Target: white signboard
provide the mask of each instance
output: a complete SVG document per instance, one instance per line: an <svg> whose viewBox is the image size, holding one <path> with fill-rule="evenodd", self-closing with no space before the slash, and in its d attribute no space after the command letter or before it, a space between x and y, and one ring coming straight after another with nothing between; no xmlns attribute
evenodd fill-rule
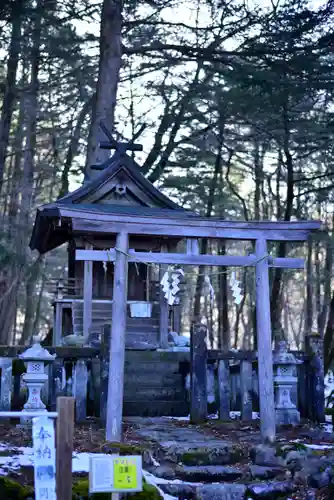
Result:
<svg viewBox="0 0 334 500"><path fill-rule="evenodd" d="M89 487L91 493L96 493L109 492L113 493L120 492L135 492L142 491L142 456L97 455L90 456Z"/></svg>
<svg viewBox="0 0 334 500"><path fill-rule="evenodd" d="M44 417L33 418L33 430L34 468L35 492L35 500L56 500L56 461L54 424L52 420L46 416Z"/></svg>

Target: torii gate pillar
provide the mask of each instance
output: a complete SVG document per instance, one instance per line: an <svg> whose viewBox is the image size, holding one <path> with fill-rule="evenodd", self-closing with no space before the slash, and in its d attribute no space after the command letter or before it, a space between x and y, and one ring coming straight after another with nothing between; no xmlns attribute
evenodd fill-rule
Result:
<svg viewBox="0 0 334 500"><path fill-rule="evenodd" d="M267 247L267 243L265 238L256 240L256 257L257 261L256 268L256 308L258 351L258 369L259 391L260 413L261 417L260 421L261 435L263 441L271 443L275 441L276 428L275 419L275 407L274 394L273 371L272 341L270 307L269 271Z"/></svg>

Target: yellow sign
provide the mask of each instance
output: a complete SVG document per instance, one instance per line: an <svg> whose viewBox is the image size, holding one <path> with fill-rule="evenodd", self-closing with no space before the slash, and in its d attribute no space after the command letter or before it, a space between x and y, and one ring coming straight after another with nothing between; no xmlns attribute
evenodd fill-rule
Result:
<svg viewBox="0 0 334 500"><path fill-rule="evenodd" d="M114 459L114 468L113 472L114 480L114 485L115 490L133 490L137 489L137 476L138 478L137 470L137 466L136 461L129 459L122 459L121 457L118 459Z"/></svg>

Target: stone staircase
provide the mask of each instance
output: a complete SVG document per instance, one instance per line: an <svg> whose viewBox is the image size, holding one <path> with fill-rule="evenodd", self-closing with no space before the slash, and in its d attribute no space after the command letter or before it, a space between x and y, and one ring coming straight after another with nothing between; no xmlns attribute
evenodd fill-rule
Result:
<svg viewBox="0 0 334 500"><path fill-rule="evenodd" d="M132 425L136 423L135 440L145 446L149 443L150 451L143 456L146 481L156 485L160 491L177 499L218 500L255 500L259 499L272 500L277 498L305 500L314 500L320 498L334 498L334 496L320 497L316 494L324 486L330 487L331 480L334 485L334 450L331 457L323 457L299 443L292 443L281 440L274 446L259 445L259 433L255 431L255 440L249 432L249 441L224 439L217 439L202 428L184 425L180 426L170 419L140 419L127 419Z"/></svg>
<svg viewBox="0 0 334 500"><path fill-rule="evenodd" d="M135 347L141 344L146 344L152 347L157 347L159 344L159 324L158 319L156 316L145 318L131 318L129 314L127 320L126 345L128 348ZM92 308L92 326L91 331L94 333L101 333L101 327L105 324L111 324L112 320L112 306L110 302L93 301ZM73 333L76 335L83 335L83 302L72 302L72 315Z"/></svg>
<svg viewBox="0 0 334 500"><path fill-rule="evenodd" d="M123 410L125 415L132 416L161 416L166 415L173 416L188 415L189 411L189 405L187 401L187 392L185 388L185 374L181 372L185 356L181 353L166 352L134 351L127 351L125 361L125 378Z"/></svg>

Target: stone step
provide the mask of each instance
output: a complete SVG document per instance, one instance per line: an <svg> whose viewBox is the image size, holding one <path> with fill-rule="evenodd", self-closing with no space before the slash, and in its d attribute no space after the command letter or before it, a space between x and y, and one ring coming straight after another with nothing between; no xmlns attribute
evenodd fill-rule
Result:
<svg viewBox="0 0 334 500"><path fill-rule="evenodd" d="M184 383L182 374L175 373L177 374L165 373L151 373L143 372L139 371L138 373L129 373L127 370L126 373L125 384L130 388L135 386L138 387L153 387L180 388L184 389Z"/></svg>
<svg viewBox="0 0 334 500"><path fill-rule="evenodd" d="M234 481L239 479L244 475L242 470L232 466L225 466L207 465L205 466L185 466L176 468L175 473L177 478L187 482L208 482L210 483L215 482Z"/></svg>
<svg viewBox="0 0 334 500"><path fill-rule="evenodd" d="M132 372L133 373L146 373L150 375L154 376L155 373L162 373L160 374L169 373L179 373L179 363L150 362L150 361L146 362L142 362L136 363L135 361L127 360L125 362L125 369L128 373Z"/></svg>
<svg viewBox="0 0 334 500"><path fill-rule="evenodd" d="M189 406L187 402L183 400L177 401L164 401L162 400L154 401L154 405L153 403L148 401L144 401L130 400L127 396L127 394L124 394L123 410L124 416L158 417L167 415L172 416L185 416L189 415Z"/></svg>
<svg viewBox="0 0 334 500"><path fill-rule="evenodd" d="M141 352L133 352L127 357L127 361L143 363L144 362L146 363L153 362L157 364L165 364L166 366L178 364L181 362L189 362L190 358L189 352L173 352L167 351L149 352L149 351L145 353Z"/></svg>
<svg viewBox="0 0 334 500"><path fill-rule="evenodd" d="M130 399L136 401L151 401L152 405L157 401L180 401L185 398L186 394L182 389L172 388L156 387L152 387L138 388L135 386L130 387L128 385L124 390L126 395L126 399Z"/></svg>
<svg viewBox="0 0 334 500"><path fill-rule="evenodd" d="M196 493L197 485L191 485L183 483L167 483L159 485L159 486L162 491L168 495L184 500L191 500L196 499Z"/></svg>
<svg viewBox="0 0 334 500"><path fill-rule="evenodd" d="M255 465L251 465L248 470L249 476L253 479L268 480L276 478L276 477L284 474L285 473L284 468L278 467L261 466Z"/></svg>
<svg viewBox="0 0 334 500"><path fill-rule="evenodd" d="M187 429L182 429L184 436L184 443L176 442L179 436L170 434L171 441L159 441L159 431L156 435L160 446L160 457L187 466L207 466L212 465L219 466L232 465L239 462L244 458L245 452L239 444L235 444L229 441L217 440L212 439L204 440L202 435L199 440L193 443L187 442ZM192 436L194 433L193 431L188 434Z"/></svg>
<svg viewBox="0 0 334 500"><path fill-rule="evenodd" d="M213 465L193 466L178 466L174 467L161 465L152 469L151 471L156 477L168 480L173 479L180 479L183 481L191 483L198 482L228 482L237 480L242 478L249 480L255 479L268 480L274 479L280 476L284 478L286 472L283 468L277 467L273 467L249 466L246 464L239 467L231 466L217 466Z"/></svg>
<svg viewBox="0 0 334 500"><path fill-rule="evenodd" d="M185 500L253 500L261 499L266 500L273 500L277 498L287 498L287 495L297 492L298 487L291 481L277 481L268 483L252 483L248 484L236 483L233 484L224 482L213 484L196 484L178 483L174 482L159 484L159 488L166 494Z"/></svg>

